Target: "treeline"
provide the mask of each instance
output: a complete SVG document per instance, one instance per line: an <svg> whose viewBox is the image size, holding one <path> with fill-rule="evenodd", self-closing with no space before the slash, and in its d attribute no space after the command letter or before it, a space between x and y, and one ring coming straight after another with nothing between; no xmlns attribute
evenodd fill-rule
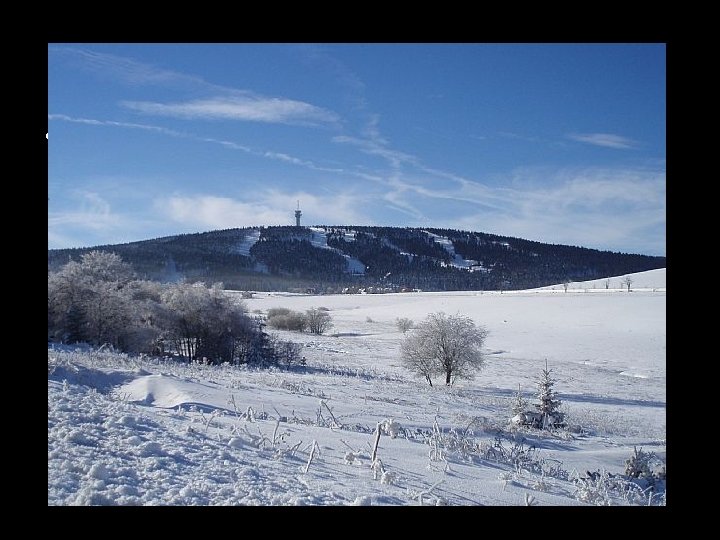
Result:
<svg viewBox="0 0 720 540"><path fill-rule="evenodd" d="M234 229L176 236L94 249L114 252L131 264L142 279L171 282L185 281L223 282L227 288L239 290L311 290L322 293L340 292L344 288L374 287L393 290L411 289L434 290L486 290L534 288L569 281L578 281L625 274L666 267L666 258L604 251L572 246L547 244L527 240L484 233L431 228L426 231L450 239L456 253L466 259L477 261L477 265L470 270L453 267L450 255L442 245L421 229L411 228L355 226L324 226L329 250L312 244L312 232L309 228L288 226ZM51 271L70 261L76 261L91 248L71 250L48 250L48 264ZM351 274L344 254L358 260L367 267L364 275ZM260 235L258 241L248 249L251 237Z"/></svg>
<svg viewBox="0 0 720 540"><path fill-rule="evenodd" d="M282 364L288 366L299 361L299 345L283 342L263 331L261 320L248 316L242 303L228 297L219 285L208 287L201 283L164 284L138 279L131 266L115 253L92 251L81 256L80 261L71 261L59 269L48 273L48 341L64 343L86 342L95 345L110 345L123 352L181 356L189 360L202 360L212 363L248 364L258 366Z"/></svg>
<svg viewBox="0 0 720 540"><path fill-rule="evenodd" d="M452 241L455 251L464 258L474 260L485 267L491 269L491 273L505 288L516 289L532 288L561 282L566 280L581 281L645 271L665 267L666 263L665 257L660 257L604 251L574 246L549 244L515 238L482 233L440 229L428 229L429 232L445 236Z"/></svg>
<svg viewBox="0 0 720 540"><path fill-rule="evenodd" d="M183 278L187 280L218 281L222 280L210 278L252 272L255 262L248 256L239 253L237 248L253 230L252 228L221 230L203 233L187 234L122 244L97 246L92 248L84 248L48 250L48 270L57 270L66 263L79 260L81 256L93 250L112 252L117 254L135 269L138 275L146 279L158 281L178 281Z"/></svg>

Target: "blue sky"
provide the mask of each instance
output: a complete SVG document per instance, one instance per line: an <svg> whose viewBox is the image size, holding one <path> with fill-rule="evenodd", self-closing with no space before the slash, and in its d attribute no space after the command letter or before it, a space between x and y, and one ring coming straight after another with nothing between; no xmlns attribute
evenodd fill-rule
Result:
<svg viewBox="0 0 720 540"><path fill-rule="evenodd" d="M48 248L91 246L232 227L292 224L297 199L303 211L303 224L347 224L453 228L522 237L538 241L665 256L666 200L666 97L665 46L661 44L322 44L49 44L48 53Z"/></svg>

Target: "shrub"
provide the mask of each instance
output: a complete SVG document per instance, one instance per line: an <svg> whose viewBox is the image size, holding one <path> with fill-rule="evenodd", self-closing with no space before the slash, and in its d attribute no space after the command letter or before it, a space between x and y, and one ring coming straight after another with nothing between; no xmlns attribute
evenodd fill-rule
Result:
<svg viewBox="0 0 720 540"><path fill-rule="evenodd" d="M279 340L273 336L272 342L278 363L288 369L294 365L304 365L304 360L301 356L301 352L302 346L297 343L289 341Z"/></svg>
<svg viewBox="0 0 720 540"><path fill-rule="evenodd" d="M268 320L274 317L279 316L289 315L291 312L291 310L287 308L283 308L277 307L276 308L272 308L268 309L267 314L267 316L266 314Z"/></svg>
<svg viewBox="0 0 720 540"><path fill-rule="evenodd" d="M284 308L273 308L268 311L267 325L277 329L304 332L308 326L308 322L307 318L304 314Z"/></svg>
<svg viewBox="0 0 720 540"><path fill-rule="evenodd" d="M321 334L330 329L333 325L330 315L326 312L314 308L306 311L305 316L308 328L313 334Z"/></svg>
<svg viewBox="0 0 720 540"><path fill-rule="evenodd" d="M397 318L396 321L396 325L399 330L404 334L409 330L414 327L414 323L411 319L407 318Z"/></svg>

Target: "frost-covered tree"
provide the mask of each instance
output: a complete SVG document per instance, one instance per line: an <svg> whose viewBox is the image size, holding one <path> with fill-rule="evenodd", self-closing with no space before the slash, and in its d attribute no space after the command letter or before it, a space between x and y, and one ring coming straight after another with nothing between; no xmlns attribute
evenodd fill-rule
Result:
<svg viewBox="0 0 720 540"><path fill-rule="evenodd" d="M518 389L513 399L511 410L513 417L519 414L523 413L528 410L529 404L524 398L521 392L520 385L518 383Z"/></svg>
<svg viewBox="0 0 720 540"><path fill-rule="evenodd" d="M123 261L121 257L114 253L95 250L83 255L79 264L79 270L81 274L85 276L92 282L116 282L123 286L133 279L135 275L131 265Z"/></svg>
<svg viewBox="0 0 720 540"><path fill-rule="evenodd" d="M611 278L608 278L604 280L604 283L605 289L609 289L611 280L609 279Z"/></svg>
<svg viewBox="0 0 720 540"><path fill-rule="evenodd" d="M170 286L163 292L163 301L168 311L165 321L168 339L174 343L176 350L190 359L206 358L215 363L233 362L237 359L238 340L246 340L254 330L242 303L236 302L223 293L219 284L207 289L202 283L191 284L183 283Z"/></svg>
<svg viewBox="0 0 720 540"><path fill-rule="evenodd" d="M630 292L630 288L634 280L631 276L626 276L622 279L621 283L627 287L628 292Z"/></svg>
<svg viewBox="0 0 720 540"><path fill-rule="evenodd" d="M396 323L397 328L404 334L409 330L413 328L414 323L411 319L407 318L397 318Z"/></svg>
<svg viewBox="0 0 720 540"><path fill-rule="evenodd" d="M472 319L460 315L449 316L441 311L430 315L418 325L415 331L405 338L401 346L401 353L403 365L415 373L424 377L432 386L432 375L445 374L445 384L450 385L458 378L471 379L484 363L483 355L481 350L488 332L484 327L476 326Z"/></svg>
<svg viewBox="0 0 720 540"><path fill-rule="evenodd" d="M567 292L569 285L571 282L571 281L567 279L565 280L564 280L562 284L564 289L564 292Z"/></svg>
<svg viewBox="0 0 720 540"><path fill-rule="evenodd" d="M411 335L402 342L401 349L402 364L410 371L424 378L432 388L432 378L440 373L440 365L432 350L421 340Z"/></svg>
<svg viewBox="0 0 720 540"><path fill-rule="evenodd" d="M48 274L48 334L49 338L70 342L85 341L96 344L108 343L119 345L120 338L119 334L125 327L128 316L124 289L134 277L132 267L126 263L116 254L99 251L92 251L83 255L80 261L70 261L57 272Z"/></svg>
<svg viewBox="0 0 720 540"><path fill-rule="evenodd" d="M652 463L658 460L654 452L647 452L643 451L642 447L638 450L635 445L633 454L630 458L625 460L625 475L631 478L652 478L653 476Z"/></svg>
<svg viewBox="0 0 720 540"><path fill-rule="evenodd" d="M546 365L542 372L538 382L538 395L539 403L535 405L542 419L542 427L545 428L561 423L563 419L564 415L558 411L562 401L558 399L553 388L556 380L551 377L551 372L548 368L546 359Z"/></svg>
<svg viewBox="0 0 720 540"><path fill-rule="evenodd" d="M307 310L305 315L307 322L307 326L310 332L316 334L322 334L331 328L333 325L331 317L326 311L314 308Z"/></svg>
<svg viewBox="0 0 720 540"><path fill-rule="evenodd" d="M121 347L122 336L132 321L131 307L128 296L117 282L99 281L89 287L83 301L85 323L84 336L87 341L95 345L110 344L116 347Z"/></svg>
<svg viewBox="0 0 720 540"><path fill-rule="evenodd" d="M262 329L261 321L248 317L243 303L225 294L221 283L208 287L201 283L182 283L166 285L135 279L132 269L115 254L94 251L84 255L79 262L69 262L58 271L48 273L48 339L69 342L84 341L94 345L110 344L123 351L154 354L177 353L191 360L205 358L212 363L246 363L256 365L273 365L281 361L288 366L298 361L299 349L295 344L273 341Z"/></svg>

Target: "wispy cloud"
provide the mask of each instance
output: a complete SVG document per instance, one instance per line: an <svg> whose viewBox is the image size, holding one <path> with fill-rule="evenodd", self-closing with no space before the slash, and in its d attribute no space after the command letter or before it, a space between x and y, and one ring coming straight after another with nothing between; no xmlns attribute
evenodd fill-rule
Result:
<svg viewBox="0 0 720 540"><path fill-rule="evenodd" d="M158 126L143 124L93 119L78 117L73 117L62 114L48 114L48 120L55 121L61 121L96 126L108 126L151 131L175 137L191 137L190 135L174 130Z"/></svg>
<svg viewBox="0 0 720 540"><path fill-rule="evenodd" d="M366 109L368 105L365 95L366 86L359 76L350 69L341 61L331 54L323 47L316 45L303 44L297 46L296 50L301 53L301 61L310 68L318 69L320 73L327 72L332 73L335 79L335 83L344 95L346 100L350 102L353 108L362 111Z"/></svg>
<svg viewBox="0 0 720 540"><path fill-rule="evenodd" d="M192 133L183 132L153 125L74 117L62 114L48 114L48 120L75 123L96 126L103 126L145 130L174 137L183 138L205 143L216 144L232 150L237 150L255 156L300 166L318 171L337 173L347 173L367 179L373 179L370 175L346 171L342 168L321 166L309 160L302 159L282 152L256 149L236 142L197 135Z"/></svg>
<svg viewBox="0 0 720 540"><path fill-rule="evenodd" d="M213 84L199 77L161 68L153 65L137 61L130 58L81 48L61 46L53 46L48 48L48 53L65 57L75 66L93 72L106 79L112 79L131 86L163 86L187 90L217 92L231 92L235 89L219 85Z"/></svg>
<svg viewBox="0 0 720 540"><path fill-rule="evenodd" d="M597 146L619 149L633 149L638 147L639 143L631 139L619 135L603 133L598 133L580 134L575 133L566 135L569 139Z"/></svg>
<svg viewBox="0 0 720 540"><path fill-rule="evenodd" d="M121 104L127 108L141 113L187 119L211 119L234 120L301 125L333 125L340 121L340 116L331 111L305 102L283 97L264 96L248 90L214 84L196 76L165 69L129 58L85 49L68 47L51 47L48 52L65 56L81 67L92 71L105 78L110 78L132 86L161 86L195 94L212 94L207 97L185 101L166 103L151 101L122 101Z"/></svg>
<svg viewBox="0 0 720 540"><path fill-rule="evenodd" d="M251 94L242 96L224 97L216 97L176 103L162 103L143 101L123 101L122 105L130 109L146 114L165 116L187 119L218 119L263 122L272 123L313 125L324 124L333 124L339 121L339 116L331 111L303 102L284 98L272 98Z"/></svg>

